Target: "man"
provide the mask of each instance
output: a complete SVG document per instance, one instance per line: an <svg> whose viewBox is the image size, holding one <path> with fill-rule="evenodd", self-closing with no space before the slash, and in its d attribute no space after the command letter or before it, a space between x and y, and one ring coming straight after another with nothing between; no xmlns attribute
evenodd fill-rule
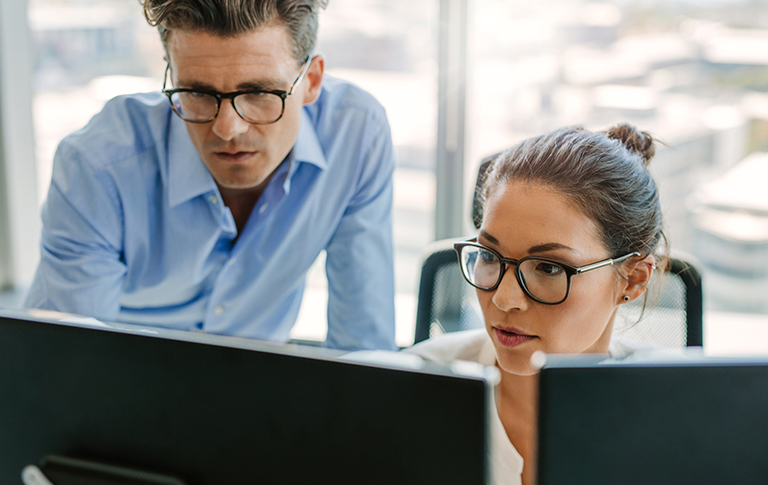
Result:
<svg viewBox="0 0 768 485"><path fill-rule="evenodd" d="M56 152L51 186L43 212L42 258L25 306L79 313L103 319L279 341L287 340L300 306L306 272L321 251L326 249L329 296L327 346L341 349L394 348L394 295L391 220L393 150L385 111L370 95L347 83L323 76L324 59L312 55L317 33L317 16L323 0L144 0L144 12L150 24L158 27L168 58L164 92L117 97L83 129L64 139Z"/></svg>

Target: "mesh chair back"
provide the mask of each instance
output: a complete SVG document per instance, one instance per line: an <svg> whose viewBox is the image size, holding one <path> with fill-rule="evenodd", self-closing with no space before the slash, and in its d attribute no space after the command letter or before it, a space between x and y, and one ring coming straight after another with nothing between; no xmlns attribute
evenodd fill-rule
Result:
<svg viewBox="0 0 768 485"><path fill-rule="evenodd" d="M694 266L680 259L672 259L669 267L662 278L655 276L649 288L646 308L644 312L642 299L623 305L615 322L614 335L624 338L670 348L702 345L702 296L701 277ZM452 247L455 240L443 240L434 244L422 267L415 335L415 343L446 333L483 327L482 315L474 288L464 281L460 271L456 254Z"/></svg>
<svg viewBox="0 0 768 485"><path fill-rule="evenodd" d="M446 333L483 327L483 322L474 288L467 284L461 274L456 254L452 246L454 240L444 240L432 244L430 254L423 263L419 290L415 336L415 343Z"/></svg>
<svg viewBox="0 0 768 485"><path fill-rule="evenodd" d="M702 324L703 320L703 308L701 276L693 265L681 259L672 258L666 272L660 278L656 272L649 287L645 301L641 298L622 306L614 324L614 335L636 341L646 342L669 348L680 348L688 346L702 346L703 342Z"/></svg>

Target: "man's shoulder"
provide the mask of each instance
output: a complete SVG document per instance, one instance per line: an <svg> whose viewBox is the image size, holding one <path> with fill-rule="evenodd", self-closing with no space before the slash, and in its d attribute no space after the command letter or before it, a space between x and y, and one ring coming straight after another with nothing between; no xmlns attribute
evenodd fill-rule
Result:
<svg viewBox="0 0 768 485"><path fill-rule="evenodd" d="M140 154L156 148L158 144L164 143L164 138L167 131L169 106L166 97L160 93L145 93L119 96L108 101L100 112L93 116L86 126L70 134L61 141L60 149L77 152L83 160L89 163L94 170L99 170L117 162L135 157Z"/></svg>
<svg viewBox="0 0 768 485"><path fill-rule="evenodd" d="M386 113L384 108L373 95L351 82L325 74L323 80L322 89L318 101L309 107L310 112L319 117L361 114L368 116L380 122L386 123Z"/></svg>

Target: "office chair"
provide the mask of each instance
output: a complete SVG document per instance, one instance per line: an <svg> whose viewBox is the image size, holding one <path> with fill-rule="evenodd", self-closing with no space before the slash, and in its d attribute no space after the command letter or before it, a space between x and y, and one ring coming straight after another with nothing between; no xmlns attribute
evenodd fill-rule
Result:
<svg viewBox="0 0 768 485"><path fill-rule="evenodd" d="M671 258L661 280L656 272L649 286L646 309L641 298L622 306L614 324L614 336L670 348L678 348L703 345L703 301L701 275L688 256L676 254ZM445 333L483 327L482 314L473 288L462 277L453 244L457 239L437 241L428 247L422 268L418 300L414 343ZM480 227L482 220L482 208L480 193L487 169L495 155L483 160L477 178L473 202L472 219L476 228Z"/></svg>

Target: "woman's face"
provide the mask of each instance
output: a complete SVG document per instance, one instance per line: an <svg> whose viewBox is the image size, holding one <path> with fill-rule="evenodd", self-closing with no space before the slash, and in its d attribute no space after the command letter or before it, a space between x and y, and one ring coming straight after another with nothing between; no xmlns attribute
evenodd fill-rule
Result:
<svg viewBox="0 0 768 485"><path fill-rule="evenodd" d="M525 294L516 280L513 266L508 266L502 281L495 291L476 290L484 316L486 328L494 344L498 363L502 370L521 376L536 373L530 364L531 355L538 350L551 353L607 352L614 317L621 300L621 280L612 265L573 276L570 293L563 303L556 305L546 305L534 301ZM478 242L499 252L503 257L515 259L536 255L576 266L583 266L611 257L600 238L595 224L556 190L541 185L514 181L494 187L487 201Z"/></svg>

